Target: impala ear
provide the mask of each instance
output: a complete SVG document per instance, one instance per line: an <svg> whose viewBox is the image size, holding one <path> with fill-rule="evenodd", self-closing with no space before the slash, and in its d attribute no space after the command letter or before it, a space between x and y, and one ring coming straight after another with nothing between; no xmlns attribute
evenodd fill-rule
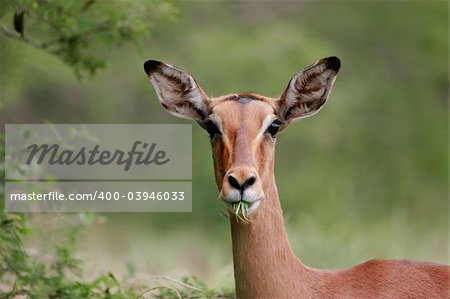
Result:
<svg viewBox="0 0 450 299"><path fill-rule="evenodd" d="M336 57L327 57L320 60L294 75L287 87L279 99L278 114L279 119L287 123L297 118L301 118L310 116L318 112L327 100L330 91L340 67L340 60Z"/></svg>
<svg viewBox="0 0 450 299"><path fill-rule="evenodd" d="M185 72L177 68L159 61L149 60L144 63L144 69L150 80L155 90L160 102L165 109L172 114L179 117L193 119L201 123L209 116L209 99L201 87L196 82L192 76Z"/></svg>

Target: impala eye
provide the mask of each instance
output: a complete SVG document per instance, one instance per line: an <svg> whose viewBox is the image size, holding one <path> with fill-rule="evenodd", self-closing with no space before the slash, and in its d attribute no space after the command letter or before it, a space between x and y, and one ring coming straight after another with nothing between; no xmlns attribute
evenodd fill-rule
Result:
<svg viewBox="0 0 450 299"><path fill-rule="evenodd" d="M214 123L214 122L209 120L205 123L205 127L207 131L210 136L210 138L214 137L217 134L221 134L220 130L218 128Z"/></svg>
<svg viewBox="0 0 450 299"><path fill-rule="evenodd" d="M278 133L279 129L279 127L281 123L279 120L274 120L276 121L273 121L269 127L268 127L267 131L273 138Z"/></svg>

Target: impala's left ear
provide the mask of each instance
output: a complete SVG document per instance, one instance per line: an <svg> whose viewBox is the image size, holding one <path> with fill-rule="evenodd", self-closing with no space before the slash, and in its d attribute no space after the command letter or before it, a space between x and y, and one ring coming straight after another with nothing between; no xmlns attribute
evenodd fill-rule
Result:
<svg viewBox="0 0 450 299"><path fill-rule="evenodd" d="M159 61L149 60L144 63L144 69L152 84L157 94L159 100L163 107L170 113L179 117L193 119L202 124L209 114L209 105L210 101L206 94L191 75L184 71L168 64Z"/></svg>
<svg viewBox="0 0 450 299"><path fill-rule="evenodd" d="M327 100L329 94L341 64L339 58L335 57L327 57L320 60L294 75L290 82L278 101L278 118L283 122L288 123L297 118L301 118L310 116L318 112Z"/></svg>

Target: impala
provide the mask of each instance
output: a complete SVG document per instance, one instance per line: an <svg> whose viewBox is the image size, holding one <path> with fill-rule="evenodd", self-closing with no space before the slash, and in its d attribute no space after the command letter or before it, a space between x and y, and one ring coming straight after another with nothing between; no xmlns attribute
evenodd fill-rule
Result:
<svg viewBox="0 0 450 299"><path fill-rule="evenodd" d="M431 263L400 260L371 260L351 268L340 270L330 270L314 269L303 264L294 254L289 244L285 228L274 175L275 146L277 133L287 128L293 120L313 115L319 111L326 101L340 67L340 60L336 57L326 57L294 75L279 98L271 98L255 94L232 94L210 99L191 75L177 68L159 61L150 60L145 62L144 68L163 107L172 114L179 117L193 119L208 131L211 141L216 181L220 199L230 207L230 215L236 294L238 298L394 298L449 298L449 267ZM237 203L245 203L244 222L235 208Z"/></svg>

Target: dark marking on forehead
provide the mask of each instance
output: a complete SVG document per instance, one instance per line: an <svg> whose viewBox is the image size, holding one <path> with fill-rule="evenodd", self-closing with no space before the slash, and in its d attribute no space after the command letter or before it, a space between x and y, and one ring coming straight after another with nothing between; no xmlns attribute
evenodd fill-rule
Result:
<svg viewBox="0 0 450 299"><path fill-rule="evenodd" d="M240 97L238 98L238 102L239 102L243 104L249 103L249 102L253 100L254 99L252 99L248 97Z"/></svg>
<svg viewBox="0 0 450 299"><path fill-rule="evenodd" d="M246 104L254 100L260 100L254 97L250 94L234 94L228 98L228 100L235 101L240 102L238 103Z"/></svg>

